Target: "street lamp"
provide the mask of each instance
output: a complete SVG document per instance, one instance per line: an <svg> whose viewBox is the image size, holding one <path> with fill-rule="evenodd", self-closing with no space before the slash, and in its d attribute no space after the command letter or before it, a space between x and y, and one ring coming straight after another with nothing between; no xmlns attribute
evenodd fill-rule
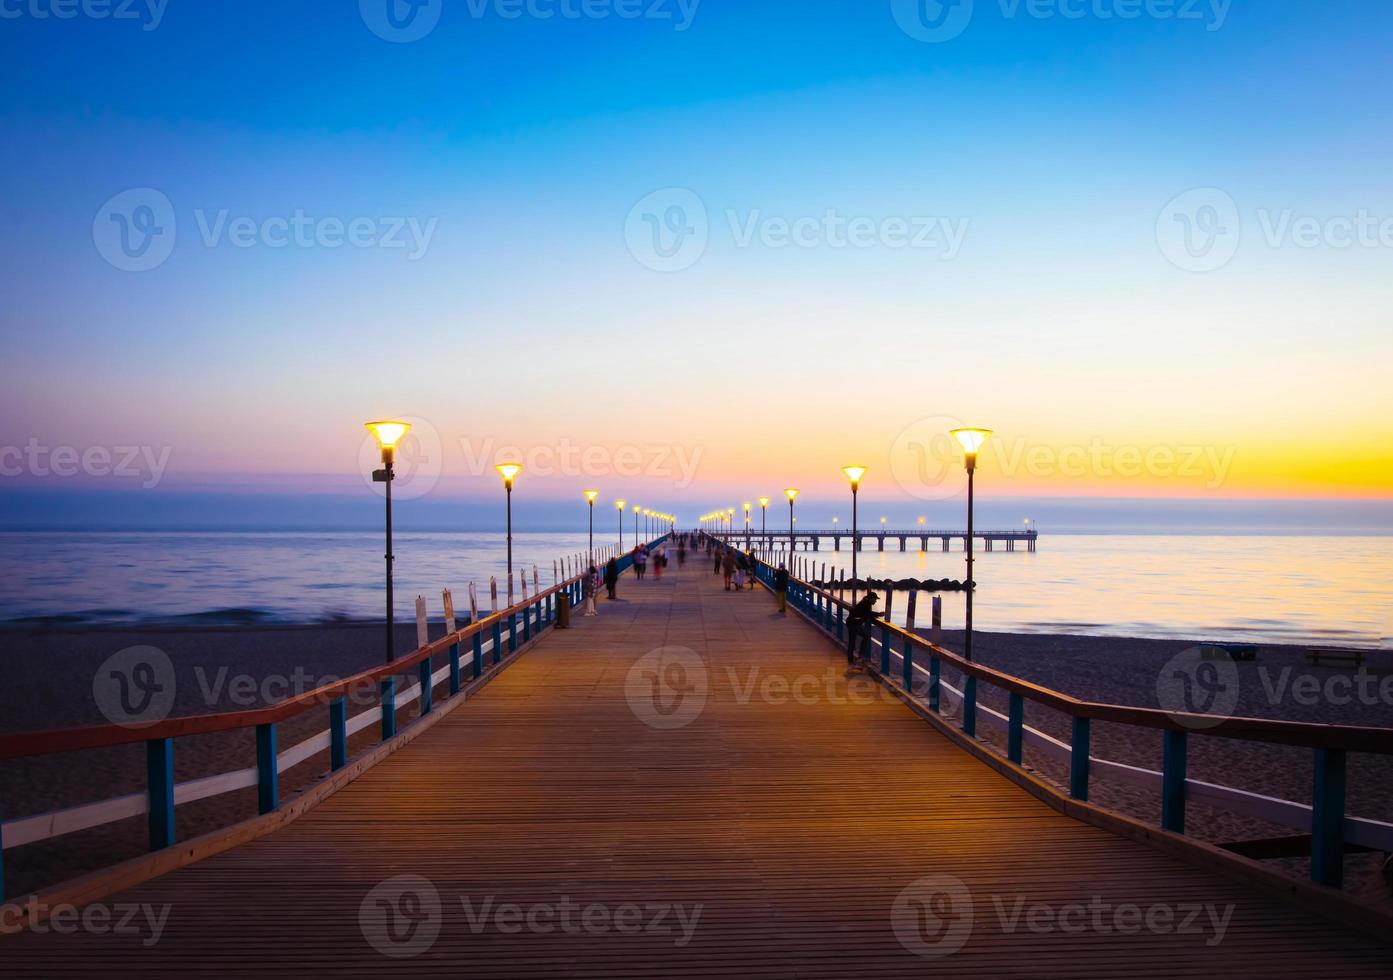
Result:
<svg viewBox="0 0 1393 980"><path fill-rule="evenodd" d="M769 544L767 537L767 507L771 499L767 496L762 496L757 499L761 507L761 534L764 540L761 548L767 548Z"/></svg>
<svg viewBox="0 0 1393 980"><path fill-rule="evenodd" d="M623 552L623 518L626 506L625 500L617 500L616 505L619 521L619 551Z"/></svg>
<svg viewBox="0 0 1393 980"><path fill-rule="evenodd" d="M594 519L594 507L595 501L599 494L599 490L585 490L584 495L588 503L589 517L589 543L590 561L593 565L594 559L593 523Z"/></svg>
<svg viewBox="0 0 1393 980"><path fill-rule="evenodd" d="M853 499L852 506L852 578L854 583L858 577L857 571L859 546L858 533L858 502L859 484L867 469L864 465L853 464L842 467L843 472L849 480ZM853 584L853 605L857 598L857 589Z"/></svg>
<svg viewBox="0 0 1393 980"><path fill-rule="evenodd" d="M632 506L632 511L634 519L634 538L636 547L640 544L639 535L639 522L640 506L636 504Z"/></svg>
<svg viewBox="0 0 1393 980"><path fill-rule="evenodd" d="M965 612L964 659L971 660L973 602L974 528L974 477L978 451L992 433L990 429L972 428L961 428L950 431L963 449L968 480L968 495L966 557L967 574Z"/></svg>
<svg viewBox="0 0 1393 980"><path fill-rule="evenodd" d="M385 483L385 573L386 595L386 662L394 661L394 625L392 519L391 487L394 476L393 466L396 446L411 428L409 423L385 420L366 423L366 427L373 435L379 444L383 468L372 473L373 481Z"/></svg>
<svg viewBox="0 0 1393 980"><path fill-rule="evenodd" d="M750 502L744 502L742 505L744 512L744 521L746 533L746 548L749 549L751 544L750 537L750 516L752 505Z"/></svg>
<svg viewBox="0 0 1393 980"><path fill-rule="evenodd" d="M511 593L513 568L512 555L511 498L515 478L522 470L521 464L513 463L501 463L496 465L496 470L504 480L506 491L506 532L507 554L508 588Z"/></svg>
<svg viewBox="0 0 1393 980"><path fill-rule="evenodd" d="M786 488L784 492L788 500L790 517L789 524L789 547L790 559L795 546L794 527L795 523L794 512L794 503L800 492L798 488Z"/></svg>
<svg viewBox="0 0 1393 980"><path fill-rule="evenodd" d="M924 516L920 516L917 520L921 534L921 551L926 551L926 539L924 534L926 519Z"/></svg>

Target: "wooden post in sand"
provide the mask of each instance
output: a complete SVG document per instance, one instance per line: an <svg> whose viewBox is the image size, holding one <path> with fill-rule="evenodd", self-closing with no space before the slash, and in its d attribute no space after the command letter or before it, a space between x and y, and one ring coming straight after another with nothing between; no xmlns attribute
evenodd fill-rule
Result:
<svg viewBox="0 0 1393 980"><path fill-rule="evenodd" d="M930 640L935 644L941 644L942 640L942 601L941 596L935 595L932 598L932 610Z"/></svg>

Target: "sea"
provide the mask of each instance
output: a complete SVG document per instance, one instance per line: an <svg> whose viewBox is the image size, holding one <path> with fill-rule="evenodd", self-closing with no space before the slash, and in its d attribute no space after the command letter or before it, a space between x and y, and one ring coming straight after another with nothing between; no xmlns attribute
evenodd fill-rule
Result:
<svg viewBox="0 0 1393 980"><path fill-rule="evenodd" d="M1094 634L1225 641L1387 647L1393 630L1393 537L1382 535L1067 534L1041 534L1037 552L977 551L974 626L987 631ZM280 531L19 531L0 533L0 625L29 628L167 623L227 625L382 619L384 563L382 535L368 532ZM394 543L397 616L412 620L417 596L425 598L432 619L441 616L442 589L452 589L457 610L467 610L470 582L486 607L490 578L506 593L505 539L496 533L398 532ZM928 551L890 539L882 553L869 541L858 557L860 575L878 578L963 578L965 564L960 541L947 553L934 538ZM523 533L514 535L514 566L549 587L556 560L583 555L589 543L585 533ZM835 551L827 541L821 551L797 553L821 572L850 567L850 550ZM944 627L962 626L963 593L942 593ZM918 596L919 623L926 622L930 596ZM893 617L902 623L906 602L897 595ZM597 548L618 542L596 539Z"/></svg>

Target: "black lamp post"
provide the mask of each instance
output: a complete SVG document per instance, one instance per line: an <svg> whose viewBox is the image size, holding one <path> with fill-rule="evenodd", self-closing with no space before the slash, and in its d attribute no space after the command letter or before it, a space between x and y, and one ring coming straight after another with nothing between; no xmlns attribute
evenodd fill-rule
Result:
<svg viewBox="0 0 1393 980"><path fill-rule="evenodd" d="M594 504L599 492L598 490L587 490L583 492L588 503L589 519L589 545L590 563L594 564L594 544L593 533L594 511Z"/></svg>
<svg viewBox="0 0 1393 980"><path fill-rule="evenodd" d="M794 513L794 503L800 492L798 488L786 488L784 492L788 500L790 517L789 520L789 556L790 560L788 566L792 571L792 564L791 560L793 553L795 544L794 531L795 524Z"/></svg>
<svg viewBox="0 0 1393 980"><path fill-rule="evenodd" d="M516 463L501 463L495 467L504 480L506 492L506 534L507 556L508 587L511 596L513 577L511 507L511 497L515 478L523 467Z"/></svg>
<svg viewBox="0 0 1393 980"><path fill-rule="evenodd" d="M379 444L383 468L372 473L373 481L385 484L385 556L386 613L385 648L386 661L390 663L395 659L394 640L394 610L392 524L391 488L394 477L395 447L411 428L410 424L398 421L376 421L365 424Z"/></svg>
<svg viewBox="0 0 1393 980"><path fill-rule="evenodd" d="M859 550L858 533L858 502L859 484L867 468L858 464L843 466L843 472L849 479L853 498L852 515L852 578L854 583L858 577L858 554ZM857 587L853 584L853 604L857 598Z"/></svg>
<svg viewBox="0 0 1393 980"><path fill-rule="evenodd" d="M966 543L966 568L967 572L965 610L964 659L972 661L973 599L974 588L973 577L974 553L974 477L978 450L991 434L992 430L976 428L958 428L951 432L963 448L968 481L967 532Z"/></svg>

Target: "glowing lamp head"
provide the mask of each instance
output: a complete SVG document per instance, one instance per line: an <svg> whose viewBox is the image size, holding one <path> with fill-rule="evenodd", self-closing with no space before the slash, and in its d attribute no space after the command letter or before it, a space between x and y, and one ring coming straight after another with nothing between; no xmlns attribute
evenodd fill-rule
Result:
<svg viewBox="0 0 1393 980"><path fill-rule="evenodd" d="M626 507L626 502L623 500L616 500L616 507L618 511L624 511Z"/></svg>
<svg viewBox="0 0 1393 980"><path fill-rule="evenodd" d="M847 476L853 489L857 488L866 471L866 467L859 465L849 465L842 468L843 473Z"/></svg>
<svg viewBox="0 0 1393 980"><path fill-rule="evenodd" d="M992 433L992 429L970 428L953 429L950 434L959 442L965 454L972 455L976 454Z"/></svg>
<svg viewBox="0 0 1393 980"><path fill-rule="evenodd" d="M762 496L757 499L762 509L766 508L770 502L770 498L766 496Z"/></svg>
<svg viewBox="0 0 1393 980"><path fill-rule="evenodd" d="M585 498L589 504L593 505L599 494L599 490L585 490L584 493Z"/></svg>
<svg viewBox="0 0 1393 980"><path fill-rule="evenodd" d="M366 428L372 433L379 445L384 463L391 463L395 448L410 430L411 425L406 422L387 420L366 423Z"/></svg>
<svg viewBox="0 0 1393 980"><path fill-rule="evenodd" d="M744 511L748 514L752 508L752 504L749 502L744 502L742 505Z"/></svg>
<svg viewBox="0 0 1393 980"><path fill-rule="evenodd" d="M796 500L800 492L800 490L796 488L787 488L783 491L790 503Z"/></svg>
<svg viewBox="0 0 1393 980"><path fill-rule="evenodd" d="M633 505L632 510L633 514L640 514L640 505Z"/></svg>
<svg viewBox="0 0 1393 980"><path fill-rule="evenodd" d="M506 486L511 489L515 478L521 472L522 468L521 464L505 462L496 465L496 469L504 481Z"/></svg>

